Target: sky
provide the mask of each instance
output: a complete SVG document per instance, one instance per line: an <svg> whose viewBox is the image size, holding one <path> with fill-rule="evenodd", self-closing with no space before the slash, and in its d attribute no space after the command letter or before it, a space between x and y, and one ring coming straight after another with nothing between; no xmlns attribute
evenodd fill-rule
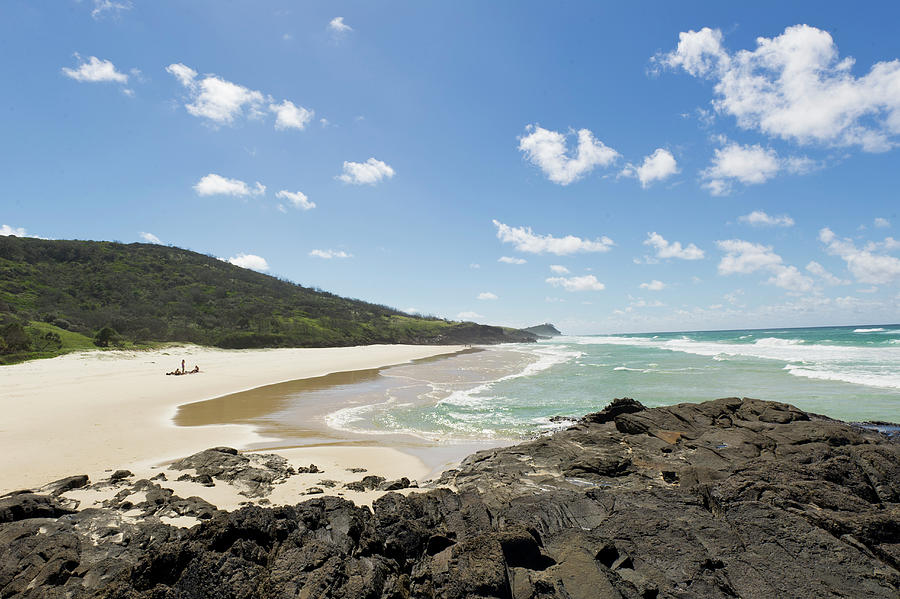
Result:
<svg viewBox="0 0 900 599"><path fill-rule="evenodd" d="M0 112L0 234L166 244L198 251L297 283L422 314L514 327L549 322L571 334L893 323L900 321L900 83L900 4L881 2L725 2L345 1L4 0L0 7L0 76L4 82Z"/></svg>

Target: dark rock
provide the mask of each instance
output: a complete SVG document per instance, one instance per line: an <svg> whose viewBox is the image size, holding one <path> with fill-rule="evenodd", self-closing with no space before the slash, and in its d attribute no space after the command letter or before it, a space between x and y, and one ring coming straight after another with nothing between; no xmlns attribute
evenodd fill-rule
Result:
<svg viewBox="0 0 900 599"><path fill-rule="evenodd" d="M322 487L329 488L333 488L337 486L338 482L338 481L333 480L329 479L322 479L324 480L320 480L317 484Z"/></svg>
<svg viewBox="0 0 900 599"><path fill-rule="evenodd" d="M67 491L84 487L90 483L88 475L77 475L63 478L47 484L40 488L39 492L44 493L48 493L55 496L61 495Z"/></svg>
<svg viewBox="0 0 900 599"><path fill-rule="evenodd" d="M346 468L345 470L352 473L358 473L367 472L367 468L355 467L349 467L351 468Z"/></svg>
<svg viewBox="0 0 900 599"><path fill-rule="evenodd" d="M385 481L377 485L377 490L382 491L392 491L409 488L411 485L409 478L403 477L397 480L391 481Z"/></svg>
<svg viewBox="0 0 900 599"><path fill-rule="evenodd" d="M600 412L589 414L583 417L583 422L595 423L600 424L611 421L621 414L629 414L639 412L646 409L641 403L630 398L616 398Z"/></svg>
<svg viewBox="0 0 900 599"><path fill-rule="evenodd" d="M314 473L320 473L322 472L315 464L311 464L307 467L299 467L295 470L299 474Z"/></svg>
<svg viewBox="0 0 900 599"><path fill-rule="evenodd" d="M188 530L161 524L161 515L205 513L197 498L181 499L150 481L136 481L107 508L0 523L0 597L102 597L110 599L321 597L325 599L425 597L455 599L639 598L896 597L900 594L900 445L882 434L802 412L790 406L749 399L728 398L705 403L623 411L609 408L603 416L583 419L569 429L516 446L479 452L438 481L455 486L404 496L389 491L367 509L337 497L316 497L292 507L246 507L228 514L207 505L204 521ZM119 512L137 491L146 495L144 518L133 524ZM347 486L368 491L388 485L382 477L369 476ZM0 499L26 502L28 493Z"/></svg>
<svg viewBox="0 0 900 599"><path fill-rule="evenodd" d="M369 475L358 481L351 482L345 484L344 487L349 490L361 492L374 490L379 488L386 480L384 477L373 475Z"/></svg>
<svg viewBox="0 0 900 599"><path fill-rule="evenodd" d="M218 479L241 488L240 493L248 497L261 497L270 493L274 485L285 481L296 472L283 457L273 454L259 454L255 453L239 454L234 448L218 447L206 450L172 463L169 468L175 470L187 470L192 469L196 471L196 478L190 476L187 480L194 480L209 487L213 485L212 479Z"/></svg>
<svg viewBox="0 0 900 599"><path fill-rule="evenodd" d="M41 495L30 493L20 493L0 499L0 523L9 522L15 522L21 520L35 518L55 518L74 511L63 506L55 496Z"/></svg>
<svg viewBox="0 0 900 599"><path fill-rule="evenodd" d="M132 472L128 470L116 470L109 478L110 481L118 481L134 476Z"/></svg>

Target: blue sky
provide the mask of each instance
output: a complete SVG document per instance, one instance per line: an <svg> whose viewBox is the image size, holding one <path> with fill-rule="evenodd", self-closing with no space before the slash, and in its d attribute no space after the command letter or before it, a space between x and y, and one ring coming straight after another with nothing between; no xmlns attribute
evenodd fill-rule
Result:
<svg viewBox="0 0 900 599"><path fill-rule="evenodd" d="M0 9L0 75L5 80L0 125L4 191L0 199L0 233L63 239L157 241L213 255L309 286L440 317L519 326L551 321L570 334L900 322L900 200L900 39L895 32L900 6L889 3L627 3L617 7L595 2L188 2L125 0L5 1Z"/></svg>

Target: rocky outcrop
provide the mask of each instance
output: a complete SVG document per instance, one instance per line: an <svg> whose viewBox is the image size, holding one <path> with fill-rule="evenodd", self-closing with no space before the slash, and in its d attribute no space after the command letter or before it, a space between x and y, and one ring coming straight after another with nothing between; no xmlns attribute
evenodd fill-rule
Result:
<svg viewBox="0 0 900 599"><path fill-rule="evenodd" d="M562 431L517 446L476 453L438 482L452 487L407 495L388 493L367 509L337 497L317 497L290 507L247 507L231 513L216 511L191 530L166 526L154 515L130 521L119 507L62 514L35 511L0 524L0 597L103 597L121 599L228 597L404 598L409 597L536 599L540 598L765 597L897 597L900 590L900 444L879 433L803 412L789 405L731 397L711 402L647 409L632 400L621 400Z"/></svg>
<svg viewBox="0 0 900 599"><path fill-rule="evenodd" d="M269 494L275 485L298 473L286 459L276 454L239 454L237 450L229 447L218 447L205 450L171 464L169 468L173 470L195 470L195 475L182 475L185 480L192 480L208 486L214 486L214 478L232 484L241 489L240 494L249 497L259 497ZM315 473L319 472L315 465L300 470L305 473Z"/></svg>

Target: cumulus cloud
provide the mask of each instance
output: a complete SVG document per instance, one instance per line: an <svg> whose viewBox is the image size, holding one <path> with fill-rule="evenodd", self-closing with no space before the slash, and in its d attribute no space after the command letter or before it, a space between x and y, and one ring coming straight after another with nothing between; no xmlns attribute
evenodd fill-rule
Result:
<svg viewBox="0 0 900 599"><path fill-rule="evenodd" d="M829 285L841 285L846 284L849 282L841 280L826 269L819 263L815 261L811 261L805 267L807 271L821 279L825 283Z"/></svg>
<svg viewBox="0 0 900 599"><path fill-rule="evenodd" d="M465 311L457 314L457 320L471 320L480 318L484 318L484 316L476 312L472 311Z"/></svg>
<svg viewBox="0 0 900 599"><path fill-rule="evenodd" d="M211 173L201 178L202 179L192 187L199 196L226 195L240 197L245 197L261 195L265 193L266 187L259 182L256 182L253 188L243 181L224 177L215 173Z"/></svg>
<svg viewBox="0 0 900 599"><path fill-rule="evenodd" d="M498 298L499 297L495 294L490 292L483 292L478 294L477 299L480 300L497 300Z"/></svg>
<svg viewBox="0 0 900 599"><path fill-rule="evenodd" d="M4 224L0 226L0 236L33 237L30 235L28 235L25 228L15 228L8 225Z"/></svg>
<svg viewBox="0 0 900 599"><path fill-rule="evenodd" d="M257 271L269 271L269 266L266 260L261 256L250 254L241 253L236 256L229 258L227 262L239 267Z"/></svg>
<svg viewBox="0 0 900 599"><path fill-rule="evenodd" d="M845 261L848 269L858 282L877 285L889 283L900 277L900 259L887 255L874 253L870 250L857 248L853 241L846 238L842 239L837 237L832 230L826 227L820 230L819 239L826 247L828 253L838 256Z"/></svg>
<svg viewBox="0 0 900 599"><path fill-rule="evenodd" d="M876 62L862 78L851 74L855 61L852 57L841 58L829 32L805 25L787 27L781 35L772 38L758 37L756 49L731 52L724 48L722 31L708 28L680 33L677 48L669 53L655 57L656 64L685 71L694 76L708 79L714 82L714 108L718 113L733 116L740 127L798 143L831 146L857 146L869 152L884 151L895 145L894 138L900 131L900 61Z"/></svg>
<svg viewBox="0 0 900 599"><path fill-rule="evenodd" d="M261 92L224 79L213 74L199 76L195 70L181 63L174 63L165 68L188 91L188 97L185 107L189 114L206 119L215 125L232 125L239 118L244 116L257 119L263 118L266 110L276 115L275 128L280 130L289 129L303 130L315 112L286 100L278 103L272 97Z"/></svg>
<svg viewBox="0 0 900 599"><path fill-rule="evenodd" d="M754 211L746 215L743 215L738 218L739 221L753 226L769 226L790 227L796 223L789 215L772 216L763 211Z"/></svg>
<svg viewBox="0 0 900 599"><path fill-rule="evenodd" d="M75 56L80 62L79 66L75 69L64 67L61 70L64 75L74 80L81 82L111 82L127 84L128 80L128 75L118 71L113 63L108 60L99 59L94 56L90 56L87 61L82 60L80 56L76 52Z"/></svg>
<svg viewBox="0 0 900 599"><path fill-rule="evenodd" d="M652 155L646 156L640 166L636 166L629 163L619 174L623 176L637 177L643 188L647 188L654 182L664 180L669 177L680 172L675 159L671 152L662 148L657 148Z"/></svg>
<svg viewBox="0 0 900 599"><path fill-rule="evenodd" d="M641 283L639 286L640 288L645 289L652 291L660 291L666 287L665 283L655 279L648 283Z"/></svg>
<svg viewBox="0 0 900 599"><path fill-rule="evenodd" d="M509 264L520 265L527 263L527 260L521 258L502 256L498 260L498 262Z"/></svg>
<svg viewBox="0 0 900 599"><path fill-rule="evenodd" d="M151 233L147 232L140 232L139 234L140 238L149 243L156 244L161 244L161 240L155 235Z"/></svg>
<svg viewBox="0 0 900 599"><path fill-rule="evenodd" d="M308 197L303 193L299 191L295 192L291 192L286 190L281 190L276 193L276 198L283 199L289 202L294 207L305 211L315 208L316 204L308 199Z"/></svg>
<svg viewBox="0 0 900 599"><path fill-rule="evenodd" d="M352 254L346 252L341 250L333 250L329 249L327 250L315 249L309 252L309 256L327 259L331 259L336 258L340 259L351 258Z"/></svg>
<svg viewBox="0 0 900 599"><path fill-rule="evenodd" d="M279 104L269 104L269 110L276 114L275 128L280 130L289 129L294 129L303 130L314 115L314 111L296 105L290 101L285 100Z"/></svg>
<svg viewBox="0 0 900 599"><path fill-rule="evenodd" d="M573 155L571 157L566 141L567 134L545 129L537 125L527 125L526 130L527 134L519 137L519 149L531 163L540 168L550 180L561 185L567 185L579 179L598 166L609 166L619 157L619 153L596 139L589 129L580 129L577 133L578 143Z"/></svg>
<svg viewBox="0 0 900 599"><path fill-rule="evenodd" d="M354 30L348 25L344 21L344 17L338 16L331 19L328 25L328 29L333 33L339 35L348 33Z"/></svg>
<svg viewBox="0 0 900 599"><path fill-rule="evenodd" d="M891 226L891 223L887 219L880 217L874 218L874 226L880 228L887 228Z"/></svg>
<svg viewBox="0 0 900 599"><path fill-rule="evenodd" d="M600 291L605 289L605 285L597 280L594 275L583 275L585 276L563 277L555 277L547 278L546 282L556 287L561 287L567 291L573 292L580 291Z"/></svg>
<svg viewBox="0 0 900 599"><path fill-rule="evenodd" d="M592 240L583 239L570 235L560 238L549 235L535 235L530 227L512 227L493 219L493 223L497 228L497 236L503 243L512 243L517 251L539 254L550 253L556 255L567 255L579 252L607 252L615 245L611 239L605 236Z"/></svg>
<svg viewBox="0 0 900 599"><path fill-rule="evenodd" d="M351 162L345 161L343 164L343 173L335 178L345 183L357 185L374 185L385 179L389 179L393 177L395 173L394 169L384 162L371 157L364 163Z"/></svg>
<svg viewBox="0 0 900 599"><path fill-rule="evenodd" d="M245 114L255 118L261 116L264 103L266 99L262 92L248 88L213 75L206 75L198 80L196 71L180 63L168 65L166 70L178 79L180 83L188 89L191 100L184 106L191 115L208 119L217 124L232 124L236 118Z"/></svg>
<svg viewBox="0 0 900 599"><path fill-rule="evenodd" d="M725 253L717 268L720 275L743 274L749 274L761 270L772 275L766 282L794 292L805 292L811 290L813 286L813 280L799 271L796 267L783 264L782 258L774 252L772 247L737 239L716 241L717 246Z"/></svg>
<svg viewBox="0 0 900 599"><path fill-rule="evenodd" d="M550 269L553 273L558 274L569 274L569 269L564 266L560 265L550 265Z"/></svg>
<svg viewBox="0 0 900 599"><path fill-rule="evenodd" d="M659 234L655 232L651 232L643 243L656 249L656 257L660 259L676 258L687 260L696 260L704 258L705 252L691 242L684 248L680 242L669 242Z"/></svg>
<svg viewBox="0 0 900 599"><path fill-rule="evenodd" d="M731 190L732 182L737 181L746 184L760 184L772 178L777 174L781 167L777 153L773 150L764 148L759 145L742 145L735 143L730 143L724 147L715 150L711 165L701 172L701 177L706 181L704 185L714 195L727 195Z"/></svg>

